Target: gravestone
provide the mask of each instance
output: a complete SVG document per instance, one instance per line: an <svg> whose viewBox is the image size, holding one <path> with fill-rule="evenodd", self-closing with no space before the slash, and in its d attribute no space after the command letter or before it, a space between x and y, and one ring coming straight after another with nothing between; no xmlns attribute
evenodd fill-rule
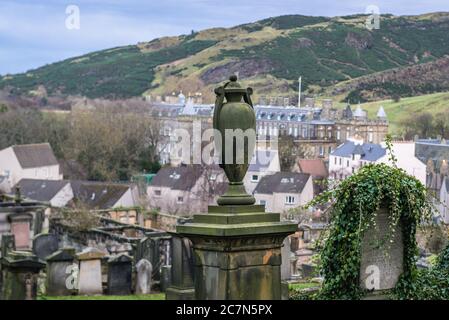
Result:
<svg viewBox="0 0 449 320"><path fill-rule="evenodd" d="M190 300L194 299L195 292L194 287L194 262L192 245L189 239L182 236L176 233L171 233L172 237L171 249L171 260L172 264L171 271L171 283L166 292L166 300Z"/></svg>
<svg viewBox="0 0 449 320"><path fill-rule="evenodd" d="M131 294L132 288L132 258L128 255L124 253L111 257L108 261L108 294L113 295L127 295Z"/></svg>
<svg viewBox="0 0 449 320"><path fill-rule="evenodd" d="M151 263L147 260L146 259L142 259L137 263L136 268L137 273L136 284L136 288L135 293L138 294L147 294L151 293L152 277L153 268Z"/></svg>
<svg viewBox="0 0 449 320"><path fill-rule="evenodd" d="M281 279L282 281L289 280L291 277L291 266L290 257L291 253L290 246L290 242L289 237L286 237L283 242L283 246L281 250L282 261L281 268Z"/></svg>
<svg viewBox="0 0 449 320"><path fill-rule="evenodd" d="M402 229L400 225L396 228L396 232L392 237L392 242L388 243L389 225L389 214L387 209L380 209L376 216L375 222L376 226L372 226L365 231L362 241L360 272L360 285L362 289L379 292L390 289L395 287L399 278L403 271L403 244Z"/></svg>
<svg viewBox="0 0 449 320"><path fill-rule="evenodd" d="M39 258L44 260L50 255L57 251L59 248L59 243L58 238L56 235L52 234L37 234L33 239L33 253L37 255Z"/></svg>
<svg viewBox="0 0 449 320"><path fill-rule="evenodd" d="M53 253L46 258L47 264L46 295L50 296L62 296L71 295L77 289L78 265L74 263L75 255L75 248L66 247Z"/></svg>
<svg viewBox="0 0 449 320"><path fill-rule="evenodd" d="M5 257L2 257L2 272L3 274L1 299L6 300L32 300L36 299L37 291L37 284L39 272L45 267L45 263L36 256L30 252L20 251L8 251Z"/></svg>
<svg viewBox="0 0 449 320"><path fill-rule="evenodd" d="M162 292L166 292L167 288L171 285L171 271L172 267L170 265L166 265L161 267L161 273L160 288Z"/></svg>
<svg viewBox="0 0 449 320"><path fill-rule="evenodd" d="M15 240L15 245L18 250L26 250L30 249L31 226L33 219L33 215L28 212L15 212L9 214L7 218L10 224L11 228L11 233L14 234Z"/></svg>
<svg viewBox="0 0 449 320"><path fill-rule="evenodd" d="M102 294L102 278L101 259L105 257L105 253L95 248L89 247L77 255L77 260L78 258L80 266L79 269L79 281L78 286L80 295L89 295Z"/></svg>

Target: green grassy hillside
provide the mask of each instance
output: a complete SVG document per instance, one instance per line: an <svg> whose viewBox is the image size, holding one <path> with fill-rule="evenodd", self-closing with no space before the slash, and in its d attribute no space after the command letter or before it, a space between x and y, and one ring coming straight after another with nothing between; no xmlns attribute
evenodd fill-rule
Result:
<svg viewBox="0 0 449 320"><path fill-rule="evenodd" d="M239 72L240 77L255 87L257 96L270 95L296 97L298 76L302 76L305 94L321 96L331 93L340 99L373 100L394 95L406 96L449 90L448 72L443 72L435 79L432 72L427 72L418 86L409 81L409 71L398 77L381 78L382 92L376 95L379 82L364 81L364 86L349 86L336 91L329 89L362 77L393 69L397 70L440 60L449 53L449 13L436 13L418 16L382 16L380 29L369 31L365 26L366 16L358 15L331 18L294 15L271 18L231 28L215 28L177 37L162 38L133 45L100 51L48 65L22 74L3 76L0 80L0 88L12 86L22 93L27 93L42 84L50 94L78 94L90 97L125 98L144 94L161 95L181 90L185 92L202 92L207 101L212 100L212 88L228 77L230 73Z"/></svg>
<svg viewBox="0 0 449 320"><path fill-rule="evenodd" d="M394 133L398 133L398 126L400 121L414 114L417 114L424 111L429 112L434 115L443 112L449 113L449 92L444 92L442 93L438 93L400 99L397 103L392 100L386 100L361 104L362 109L368 111L368 116L374 119L381 104L387 114L390 125L390 132ZM344 107L343 102L338 107Z"/></svg>

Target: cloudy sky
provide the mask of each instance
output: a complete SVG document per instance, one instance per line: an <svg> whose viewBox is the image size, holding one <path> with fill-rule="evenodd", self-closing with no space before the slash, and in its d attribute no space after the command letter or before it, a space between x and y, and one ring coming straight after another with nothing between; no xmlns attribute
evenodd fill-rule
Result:
<svg viewBox="0 0 449 320"><path fill-rule="evenodd" d="M0 0L0 74L23 72L45 64L97 50L149 40L162 36L184 34L211 27L228 27L269 17L287 14L294 14L332 16L364 13L368 5L377 5L381 13L406 14L416 14L439 11L449 11L449 4L448 0L330 0L162 0L73 0L69 1L59 0L28 0L16 1ZM67 29L66 23L69 16L66 12L68 5L76 5L80 12L80 29Z"/></svg>

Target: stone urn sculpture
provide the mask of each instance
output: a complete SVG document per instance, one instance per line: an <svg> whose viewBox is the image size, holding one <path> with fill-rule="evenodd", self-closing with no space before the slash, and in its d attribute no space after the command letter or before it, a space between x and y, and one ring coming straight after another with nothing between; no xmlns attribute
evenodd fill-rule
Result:
<svg viewBox="0 0 449 320"><path fill-rule="evenodd" d="M253 91L251 88L242 88L237 81L237 76L233 75L224 85L215 89L216 98L213 119L213 126L215 130L215 145L219 155L220 165L223 169L229 181L229 187L226 193L217 200L218 205L250 205L255 203L254 197L246 193L243 183L244 178L249 166L256 142L256 119L253 106L251 99L251 95Z"/></svg>
<svg viewBox="0 0 449 320"><path fill-rule="evenodd" d="M256 119L251 100L252 89L240 87L236 76L231 76L230 81L215 89L216 99L213 121L215 132L215 143L219 154L220 164L229 180L229 187L227 192L217 200L217 205L208 205L208 212L195 214L192 220L176 227L177 232L191 241L193 245L193 259L194 267L193 278L195 299L226 300L240 300L281 299L285 294L286 285L281 285L281 250L285 237L297 231L297 223L289 221L280 221L280 213L265 212L264 205L256 205L254 197L247 194L242 181L248 169L255 147L256 129ZM170 297L183 299L191 296L190 290L185 291L178 288Z"/></svg>

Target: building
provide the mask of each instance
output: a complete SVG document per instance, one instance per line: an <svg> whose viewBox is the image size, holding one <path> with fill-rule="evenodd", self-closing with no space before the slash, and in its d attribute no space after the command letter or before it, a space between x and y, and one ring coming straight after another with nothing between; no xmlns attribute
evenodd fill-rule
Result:
<svg viewBox="0 0 449 320"><path fill-rule="evenodd" d="M415 156L415 143L412 141L392 141L392 150L394 155L396 159L396 163L397 167L402 169L410 175L415 177L422 183L426 186L426 164L421 161L420 159ZM391 164L391 161L388 160L389 157L385 157L380 161L383 163Z"/></svg>
<svg viewBox="0 0 449 320"><path fill-rule="evenodd" d="M426 186L438 195L443 184L444 178L449 176L449 142L443 139L416 139L415 144L415 156L423 162L426 166L427 175L426 182Z"/></svg>
<svg viewBox="0 0 449 320"><path fill-rule="evenodd" d="M22 179L15 185L20 188L21 195L27 199L41 202L45 202L49 203L51 207L64 207L68 205L70 201L72 201L74 196L72 188L70 182L66 180L50 180L28 179Z"/></svg>
<svg viewBox="0 0 449 320"><path fill-rule="evenodd" d="M321 108L317 107L315 103L307 103L301 108L279 103L276 99L271 99L269 105L254 105L256 117L256 131L258 143L268 145L279 136L286 135L294 138L296 144L306 151L303 153L312 158L322 158L327 161L330 154L338 145L353 137L360 138L368 142L377 143L383 141L388 131L388 121L384 109L380 106L376 119L368 119L367 113L359 107L353 113L349 104L343 111L332 108L332 101L328 99L323 101ZM169 163L176 166L181 163L176 148L177 140L174 133L176 129L185 129L190 135L193 131L193 122L200 121L202 131L212 127L211 121L214 105L208 104L197 104L197 100L174 95L168 101L172 103L157 101L151 103L151 115L161 120L161 132L164 137L160 142L159 152L162 164Z"/></svg>
<svg viewBox="0 0 449 320"><path fill-rule="evenodd" d="M246 191L251 195L259 182L264 176L276 173L281 171L280 168L279 155L277 150L271 150L256 150L253 156L246 174L243 181L245 186Z"/></svg>
<svg viewBox="0 0 449 320"><path fill-rule="evenodd" d="M439 197L440 199L439 209L441 217L445 224L449 224L449 177L446 176L443 181L440 191Z"/></svg>
<svg viewBox="0 0 449 320"><path fill-rule="evenodd" d="M15 145L2 150L0 150L0 190L4 192L9 193L14 185L23 179L61 180L63 179L59 164L49 143L43 143L41 144Z"/></svg>
<svg viewBox="0 0 449 320"><path fill-rule="evenodd" d="M347 141L341 145L330 155L329 162L329 178L336 180L342 180L353 174L366 164L379 162L387 154L385 148L378 144L367 143L363 143L360 141Z"/></svg>
<svg viewBox="0 0 449 320"><path fill-rule="evenodd" d="M137 206L139 204L138 197L139 197L137 187L126 184L105 182L85 181L72 181L70 182L73 192L75 206L91 210L118 208L128 208Z"/></svg>
<svg viewBox="0 0 449 320"><path fill-rule="evenodd" d="M188 165L181 165L176 167L165 167L160 169L147 189L147 195L149 203L149 208L156 210L161 213L179 216L188 215L195 213L207 212L207 205L215 203L217 197L225 192L227 183L223 170L216 166Z"/></svg>
<svg viewBox="0 0 449 320"><path fill-rule="evenodd" d="M328 177L329 173L325 163L323 159L300 159L297 164L297 165L294 169L295 172L299 172L309 174L312 176L314 187L314 195L317 195L325 190L325 181Z"/></svg>
<svg viewBox="0 0 449 320"><path fill-rule="evenodd" d="M266 212L276 212L281 213L293 208L306 204L312 200L314 195L312 176L308 174L301 173L279 172L274 174L265 176L261 179L254 191L254 196L257 204L265 205Z"/></svg>
<svg viewBox="0 0 449 320"><path fill-rule="evenodd" d="M380 144L364 143L358 139L352 141L348 141L338 147L331 155L329 163L329 174L332 179L337 180L344 179L356 172L365 165L372 163L384 163L389 165L393 165L386 148L385 144ZM392 152L396 159L396 166L402 169L410 175L413 176L425 184L426 180L426 166L415 155L415 146L413 142L402 141L392 142Z"/></svg>

